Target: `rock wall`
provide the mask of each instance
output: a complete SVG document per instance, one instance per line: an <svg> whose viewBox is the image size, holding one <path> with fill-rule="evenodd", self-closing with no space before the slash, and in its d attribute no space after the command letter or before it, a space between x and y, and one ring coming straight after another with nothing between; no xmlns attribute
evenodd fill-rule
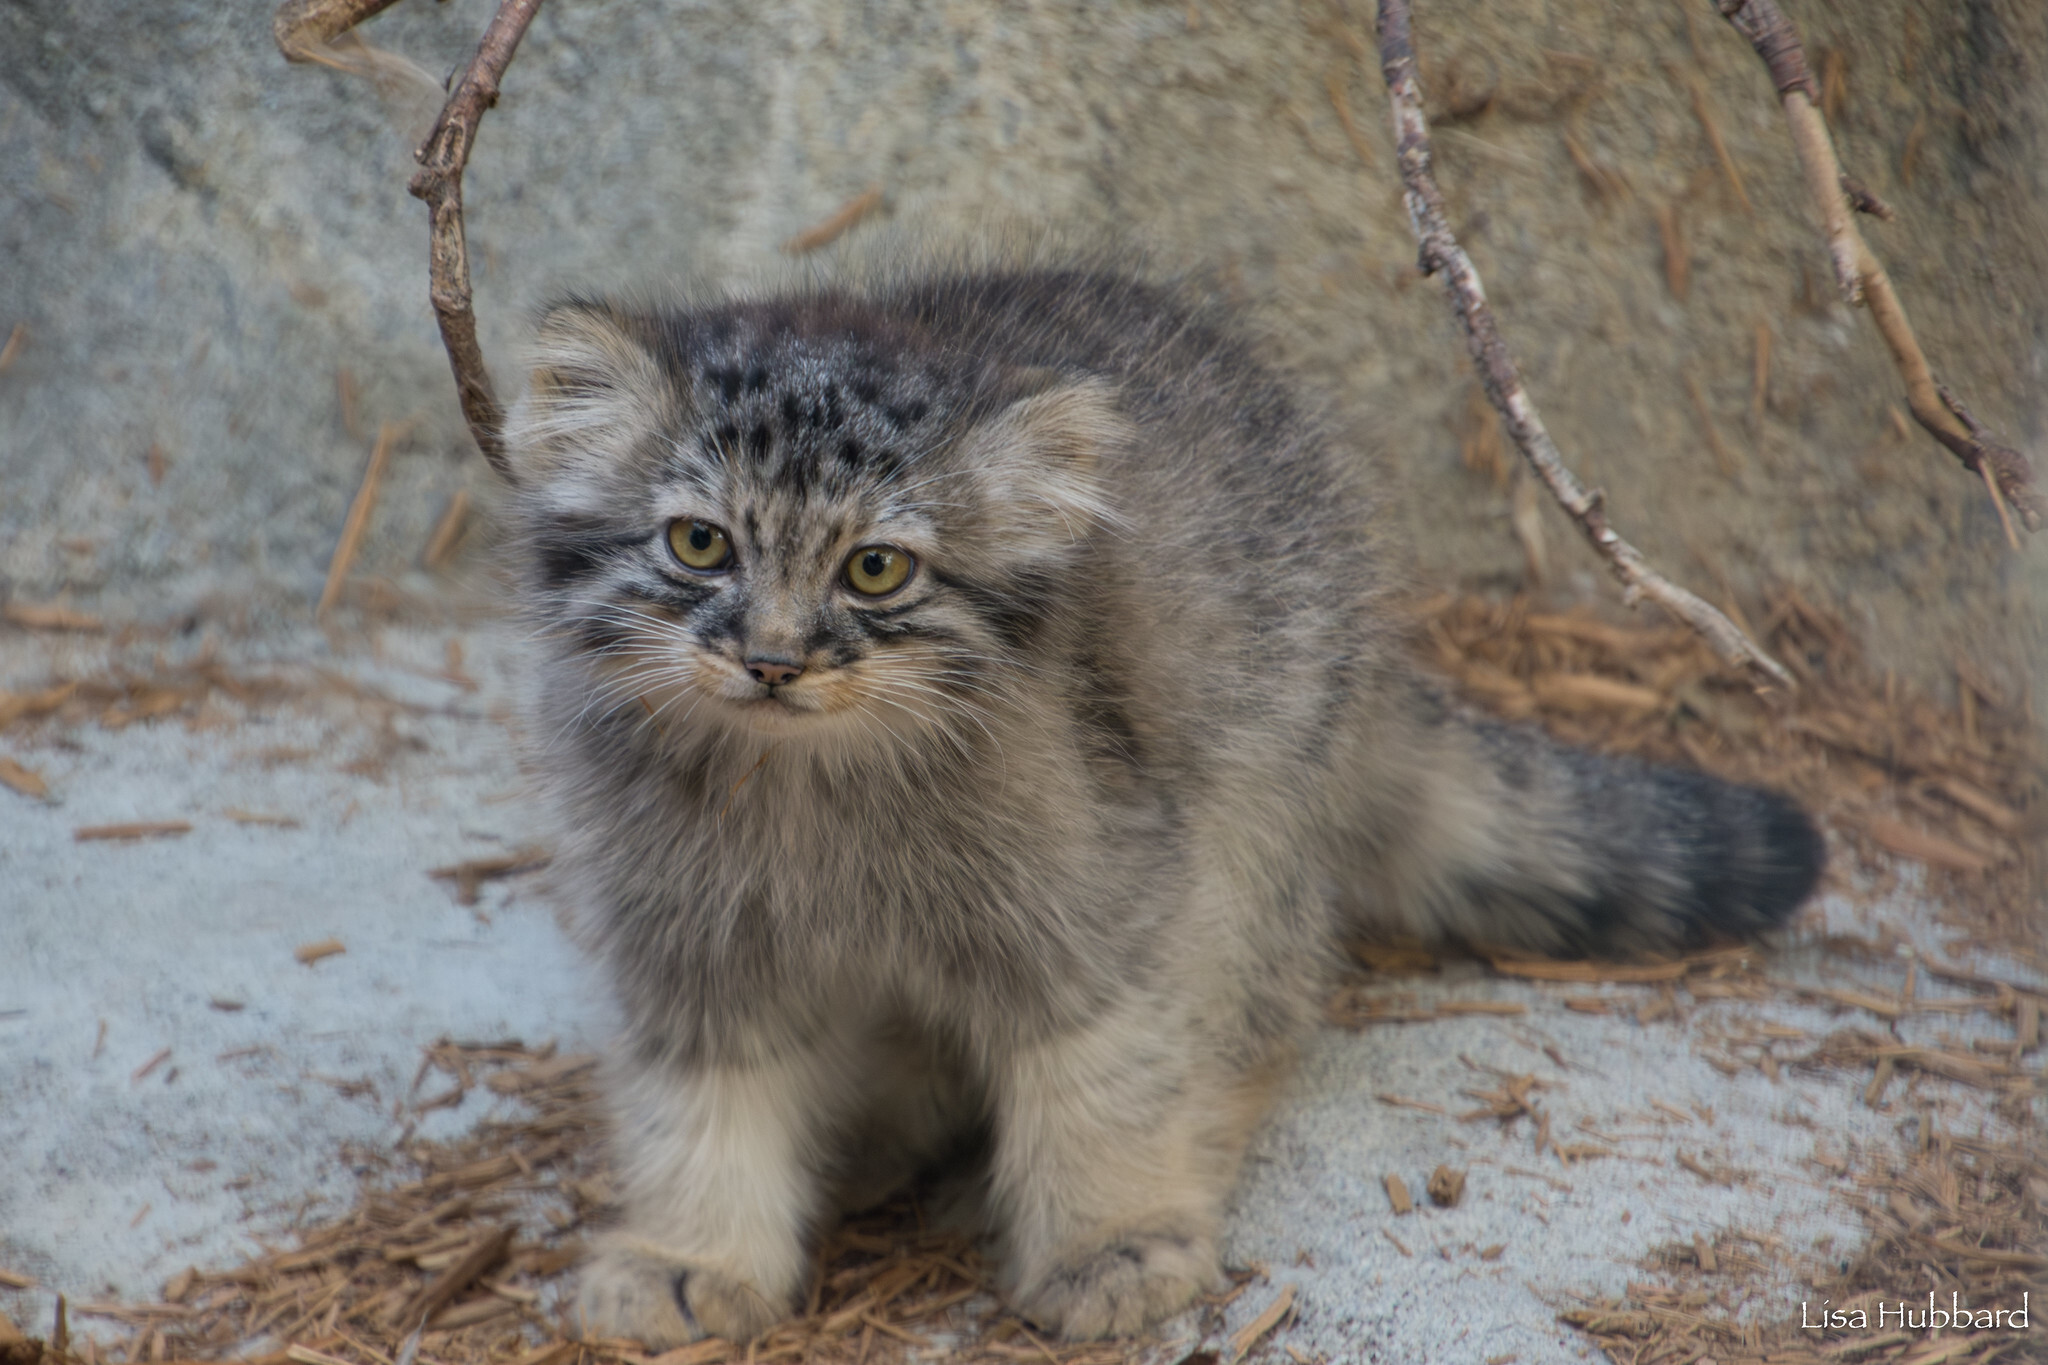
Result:
<svg viewBox="0 0 2048 1365"><path fill-rule="evenodd" d="M1469 369L1435 285L1415 277L1376 71L1355 59L1370 5L1064 0L785 0L618 5L548 0L484 125L468 182L479 316L504 388L526 310L558 290L759 282L874 250L894 234L945 246L1044 225L1074 241L1138 246L1162 267L1213 270L1395 471L1424 581L1511 588L1524 581L1506 483L1482 466ZM0 331L25 321L26 341L0 380L0 590L137 619L279 621L308 613L378 420L411 420L360 564L405 582L448 495L466 485L488 504L491 481L463 431L425 297L423 210L405 193L410 141L435 103L278 58L265 4L7 0L0 11ZM1963 653L2015 690L2041 669L2048 544L2007 551L1984 490L1927 438L1899 427L1904 398L1870 322L1835 301L1764 69L1706 0L1417 0L1417 31L1452 211L1562 446L1630 535L1677 579L1757 613L1766 588L1786 583L1847 614L1884 664L1940 689ZM2034 0L1786 0L1828 82L1845 164L1899 210L1896 223L1867 223L1938 368L2005 437L2047 466L2048 266L2048 13ZM364 33L440 77L468 57L492 0L398 5ZM779 245L872 184L884 189L884 210L832 247L793 265ZM1556 592L1611 601L1612 590L1556 510L1544 509ZM1695 80L1747 189L1746 210L1713 156L1691 93ZM1755 395L1758 336L1769 336L1768 386ZM1681 293L1663 221L1685 241ZM339 372L352 377L354 432L344 424Z"/></svg>

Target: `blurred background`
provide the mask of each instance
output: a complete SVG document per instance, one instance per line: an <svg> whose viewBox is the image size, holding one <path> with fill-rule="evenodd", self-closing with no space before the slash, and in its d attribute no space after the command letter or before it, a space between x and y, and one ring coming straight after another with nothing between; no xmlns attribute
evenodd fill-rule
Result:
<svg viewBox="0 0 2048 1365"><path fill-rule="evenodd" d="M1423 584L1507 591L1532 586L1530 556L1514 529L1517 465L1484 412L1440 291L1414 271L1364 0L1272 4L797 0L607 5L555 0L541 10L482 129L466 183L478 314L502 391L530 309L562 290L746 286L832 266L903 235L938 245L986 242L1020 226L1143 250L1160 271L1211 271L1389 464ZM280 59L265 4L11 2L0 7L0 332L22 328L0 383L0 595L122 619L260 632L307 621L379 422L407 422L341 613L452 591L419 565L457 489L479 509L448 563L456 575L489 543L493 483L463 429L426 298L424 209L406 194L411 145L439 101ZM1614 522L1674 578L1757 619L1785 586L1845 620L1878 667L1951 697L1959 658L2015 697L2041 667L2048 551L2007 549L1984 487L1906 420L1903 394L1870 321L1839 303L1764 67L1706 0L1424 0L1415 23L1445 193L1539 404L1580 475L1607 490ZM2039 465L2048 403L2048 12L2032 0L1799 0L1794 4L1847 168L1898 210L1862 226L1897 282L1938 375ZM466 61L493 9L491 0L398 5L361 32L440 79ZM1605 576L1546 497L1523 496L1545 542L1542 585L1555 599L1613 601ZM869 214L829 244L797 257L786 246L871 190Z"/></svg>

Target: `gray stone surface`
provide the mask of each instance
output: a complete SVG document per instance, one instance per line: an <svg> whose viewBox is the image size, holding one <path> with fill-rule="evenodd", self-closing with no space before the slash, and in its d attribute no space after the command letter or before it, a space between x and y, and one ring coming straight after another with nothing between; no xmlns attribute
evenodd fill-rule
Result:
<svg viewBox="0 0 2048 1365"><path fill-rule="evenodd" d="M790 271L777 245L871 183L888 193L885 217L812 263L873 251L892 228L942 246L989 239L1020 223L1147 250L1162 267L1214 269L1397 471L1426 578L1514 586L1520 574L1504 491L1457 459L1469 374L1435 289L1413 279L1376 75L1357 66L1332 24L1360 34L1368 10L1219 5L1213 2L610 4L557 0L542 10L479 141L469 191L484 345L505 371L526 310L560 289L747 283ZM193 609L287 620L313 595L367 447L338 422L337 369L358 381L360 420L414 419L364 559L373 571L407 564L451 488L486 481L460 427L424 295L424 213L403 191L421 102L384 100L363 81L279 60L260 4L11 2L0 8L0 329L25 320L30 341L0 383L0 587L39 601L60 592L158 620ZM1868 321L1828 302L1823 259L1762 67L1710 8L1647 0L1419 4L1418 36L1441 115L1442 180L1558 436L1630 534L1678 576L1713 593L1722 574L1753 609L1769 584L1792 583L1849 614L1887 665L1937 687L1962 649L2014 686L2039 645L2044 554L2004 552L1984 493L1926 440L1890 431L1899 391ZM1840 58L1844 157L1901 215L1873 229L1942 372L2023 449L2041 451L2048 342L2048 15L2029 0L1818 0L1793 6L1818 61ZM467 58L490 0L397 6L365 32L439 76ZM1757 207L1745 215L1717 173L1679 73L1697 68ZM1654 211L1676 203L1691 248L1689 299L1668 290ZM1546 512L1569 595L1608 592L1560 516ZM1716 472L1684 384L1690 374L1744 472ZM1773 331L1770 401L1754 425L1748 415L1756 325ZM1566 132L1628 186L1602 199L1573 170ZM1344 88L1375 163L1358 164L1325 85ZM152 443L169 461L161 486L145 473Z"/></svg>

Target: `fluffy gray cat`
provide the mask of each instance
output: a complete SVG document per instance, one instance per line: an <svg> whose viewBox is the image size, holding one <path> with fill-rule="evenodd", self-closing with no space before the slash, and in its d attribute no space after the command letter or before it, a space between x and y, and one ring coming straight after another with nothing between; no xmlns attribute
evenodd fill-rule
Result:
<svg viewBox="0 0 2048 1365"><path fill-rule="evenodd" d="M667 310L573 301L546 314L527 391L510 416L526 609L543 629L533 742L557 817L565 886L619 992L628 1025L609 1072L623 1215L582 1272L584 1329L664 1347L707 1333L749 1339L797 1308L820 1221L883 1196L928 1163L972 1150L1010 1301L1032 1321L1073 1338L1132 1332L1180 1308L1217 1278L1218 1211L1348 935L1374 929L1577 953L1672 948L1779 923L1815 886L1822 846L1808 819L1783 798L1687 772L1589 755L1465 714L1410 667L1369 463L1334 442L1225 318L1203 302L1112 274L1029 270L926 277L873 287Z"/></svg>

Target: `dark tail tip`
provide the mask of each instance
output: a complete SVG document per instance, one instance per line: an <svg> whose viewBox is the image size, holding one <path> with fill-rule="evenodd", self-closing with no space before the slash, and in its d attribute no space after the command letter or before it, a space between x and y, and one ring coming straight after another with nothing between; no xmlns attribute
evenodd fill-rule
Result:
<svg viewBox="0 0 2048 1365"><path fill-rule="evenodd" d="M1810 896L1819 882L1826 863L1825 843L1814 821L1798 804L1781 794L1760 788L1718 783L1710 834L1695 844L1693 926L1695 935L1719 933L1749 935L1783 924Z"/></svg>
<svg viewBox="0 0 2048 1365"><path fill-rule="evenodd" d="M1757 794L1765 811L1764 842L1769 852L1757 890L1758 910L1774 924L1787 919L1814 892L1826 867L1825 843L1819 829L1806 811L1788 798L1773 792L1759 790Z"/></svg>

